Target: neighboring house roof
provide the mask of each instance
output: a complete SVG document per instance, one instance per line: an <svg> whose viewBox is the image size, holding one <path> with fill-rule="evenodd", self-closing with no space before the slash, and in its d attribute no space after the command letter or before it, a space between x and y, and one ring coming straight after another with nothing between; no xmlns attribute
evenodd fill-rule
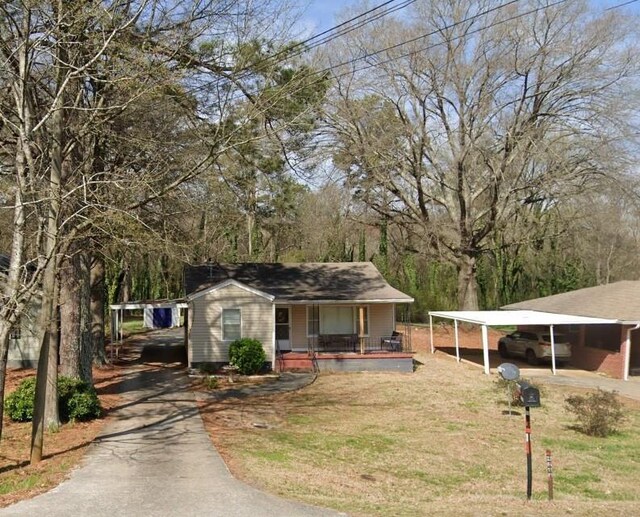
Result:
<svg viewBox="0 0 640 517"><path fill-rule="evenodd" d="M506 305L501 308L505 309L523 309L590 317L612 319L624 322L640 322L640 281L622 281L614 283L581 289L569 292Z"/></svg>
<svg viewBox="0 0 640 517"><path fill-rule="evenodd" d="M330 301L343 302L354 301L365 302L370 301L408 303L413 302L413 298L390 286L371 262L355 262L353 263L268 263L208 264L196 266L186 266L184 272L185 291L187 296L230 280L235 281L262 292L272 295L279 302L314 302Z"/></svg>

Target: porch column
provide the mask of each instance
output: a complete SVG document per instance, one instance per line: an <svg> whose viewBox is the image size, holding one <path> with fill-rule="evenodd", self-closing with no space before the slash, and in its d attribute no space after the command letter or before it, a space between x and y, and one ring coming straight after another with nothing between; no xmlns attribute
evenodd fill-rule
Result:
<svg viewBox="0 0 640 517"><path fill-rule="evenodd" d="M553 375L556 375L556 367L555 346L554 327L555 326L551 325L549 326L550 330L551 351L552 355L552 371Z"/></svg>
<svg viewBox="0 0 640 517"><path fill-rule="evenodd" d="M456 356L457 362L460 362L459 342L458 325L458 320L454 318L454 328L455 340Z"/></svg>
<svg viewBox="0 0 640 517"><path fill-rule="evenodd" d="M623 380L628 381L630 367L631 345L631 333L632 331L640 329L640 324L636 324L635 327L628 327L626 334L625 348L624 363Z"/></svg>
<svg viewBox="0 0 640 517"><path fill-rule="evenodd" d="M118 327L118 314L119 314L117 310L111 309L111 330L110 357L112 364L114 359L114 349L117 337Z"/></svg>
<svg viewBox="0 0 640 517"><path fill-rule="evenodd" d="M364 355L365 349L365 339L364 335L365 333L364 316L364 312L365 308L361 305L358 309L359 319L359 334L360 354Z"/></svg>
<svg viewBox="0 0 640 517"><path fill-rule="evenodd" d="M489 359L488 338L488 330L487 325L482 325L482 340L483 348L484 370L484 374L490 375L490 363Z"/></svg>
<svg viewBox="0 0 640 517"><path fill-rule="evenodd" d="M273 327L272 336L272 354L271 361L272 365L272 370L275 371L276 365L276 307L275 302L272 302L272 323Z"/></svg>

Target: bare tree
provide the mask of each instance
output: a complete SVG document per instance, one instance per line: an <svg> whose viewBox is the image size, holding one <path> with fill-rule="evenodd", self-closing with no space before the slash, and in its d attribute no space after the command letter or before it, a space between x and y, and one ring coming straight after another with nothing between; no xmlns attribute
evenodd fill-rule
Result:
<svg viewBox="0 0 640 517"><path fill-rule="evenodd" d="M458 269L458 307L465 309L478 309L476 279L478 259L490 249L493 235L501 234L503 245L510 246L509 227L516 221L521 226L542 224L547 210L579 193L597 186L601 179L619 173L624 164L617 158L628 153L631 140L630 123L637 115L636 107L623 101L637 89L638 67L635 19L615 12L595 12L588 2L568 2L557 6L533 0L498 8L489 1L440 0L418 3L412 21L385 19L349 36L344 44L332 51L333 63L366 54L369 58L335 68L334 108L328 111L328 125L338 148L333 154L335 164L343 170L356 195L375 210L412 229L436 255L447 257Z"/></svg>

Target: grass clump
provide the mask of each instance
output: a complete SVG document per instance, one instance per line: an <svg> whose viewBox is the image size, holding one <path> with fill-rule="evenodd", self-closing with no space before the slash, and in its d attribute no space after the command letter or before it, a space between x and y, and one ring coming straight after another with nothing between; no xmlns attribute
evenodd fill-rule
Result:
<svg viewBox="0 0 640 517"><path fill-rule="evenodd" d="M626 417L622 408L622 405L617 396L616 392L609 392L598 388L597 392L591 393L587 395L573 395L566 398L564 407L578 419L578 425L574 426L575 429L589 436L602 437L606 437L616 433Z"/></svg>
<svg viewBox="0 0 640 517"><path fill-rule="evenodd" d="M202 378L202 383L204 387L208 390L214 390L218 388L219 386L219 380L216 376L207 375Z"/></svg>

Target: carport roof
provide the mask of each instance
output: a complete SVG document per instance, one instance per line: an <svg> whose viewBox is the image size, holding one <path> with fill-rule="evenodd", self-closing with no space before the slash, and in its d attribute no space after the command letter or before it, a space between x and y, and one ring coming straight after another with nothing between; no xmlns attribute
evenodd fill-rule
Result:
<svg viewBox="0 0 640 517"><path fill-rule="evenodd" d="M593 324L613 324L620 323L620 320L551 313L531 310L490 310L488 311L433 311L429 312L430 316L456 320L480 325L493 326L526 325L570 325Z"/></svg>

